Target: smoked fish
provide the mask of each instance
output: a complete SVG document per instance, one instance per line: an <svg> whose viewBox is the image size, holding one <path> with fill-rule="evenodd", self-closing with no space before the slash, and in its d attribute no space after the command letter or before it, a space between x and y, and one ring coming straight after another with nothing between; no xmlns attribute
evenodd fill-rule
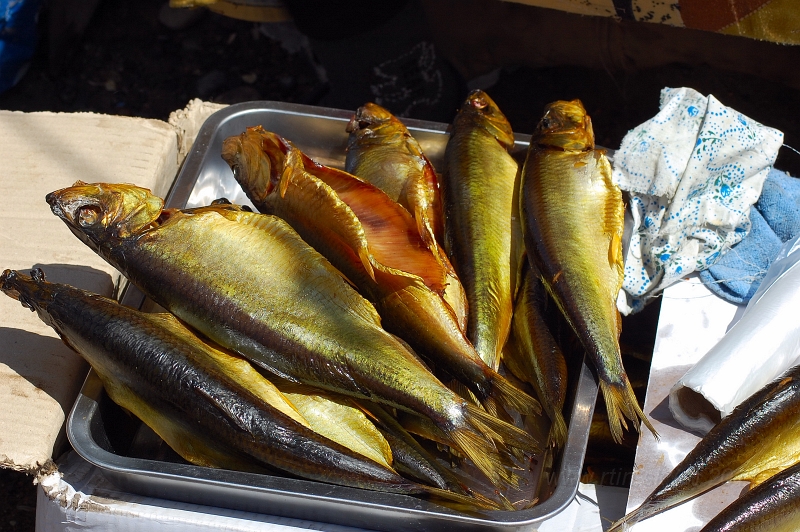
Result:
<svg viewBox="0 0 800 532"><path fill-rule="evenodd" d="M800 461L800 366L795 366L773 382L765 386L739 405L734 411L714 426L667 476L639 507L615 523L608 531L624 530L633 524L691 499L729 480L747 480L756 485Z"/></svg>
<svg viewBox="0 0 800 532"><path fill-rule="evenodd" d="M624 210L621 192L611 179L611 168L604 150L595 149L594 135L590 118L579 100L556 102L549 104L531 139L521 177L520 210L523 221L524 241L529 258L540 273L542 281L580 340L598 372L601 390L607 406L610 427L615 440L620 442L627 424L625 419L642 422L657 436L656 431L641 410L622 364L619 342L621 319L615 303L624 277L622 249Z"/></svg>
<svg viewBox="0 0 800 532"><path fill-rule="evenodd" d="M418 231L426 245L440 260L447 271L448 281L444 298L455 313L462 330L466 331L467 307L466 295L449 260L439 244L443 241L443 214L438 179L433 166L416 140L400 120L383 107L373 103L368 103L356 110L347 127L349 136L345 162L345 171L376 186L409 211L416 222Z"/></svg>
<svg viewBox="0 0 800 532"><path fill-rule="evenodd" d="M0 277L0 290L37 313L42 320L56 331L65 343L87 360L99 375L111 399L140 418L186 460L197 465L252 471L254 465L262 464L302 478L355 487L409 494L433 493L428 488L406 480L386 464L380 464L314 432L275 389L265 394L257 391L272 385L243 359L224 352L202 341L170 314L141 312L124 306L113 300L66 285L46 282L42 270L35 270L29 276L7 269Z"/></svg>
<svg viewBox="0 0 800 532"><path fill-rule="evenodd" d="M758 532L766 530L773 532L794 532L800 529L800 462L775 475L740 497L707 523L699 532Z"/></svg>
<svg viewBox="0 0 800 532"><path fill-rule="evenodd" d="M566 399L567 383L567 364L561 349L549 328L544 314L549 297L534 267L528 265L526 259L520 288L517 295L512 323L513 348L504 351L504 362L510 371L518 378L532 385L552 423L549 439L551 444L561 448L567 441L567 427L562 411Z"/></svg>
<svg viewBox="0 0 800 532"><path fill-rule="evenodd" d="M541 412L539 402L517 388L482 360L459 325L458 318L440 293L452 282L447 269L421 240L409 213L378 188L345 172L316 163L283 138L260 128L250 128L240 135L228 138L223 144L223 157L233 169L235 177L259 211L278 216L287 221L304 239L329 260L376 306L385 329L406 341L421 356L459 380L475 392L484 403L492 402L524 414Z"/></svg>
<svg viewBox="0 0 800 532"><path fill-rule="evenodd" d="M517 266L512 259L512 226L517 208L514 202L518 165L508 151L514 146L514 135L509 123L493 100L483 91L477 90L470 93L458 112L451 126L447 145L441 183L444 212L445 249L466 292L468 305L467 336L484 362L495 370L499 367L502 349L510 332L513 308L512 286Z"/></svg>
<svg viewBox="0 0 800 532"><path fill-rule="evenodd" d="M441 384L414 353L380 326L380 318L372 305L358 294L331 264L303 241L284 221L276 217L246 211L235 205L217 205L184 210L163 209L163 201L145 189L131 185L90 184L81 183L50 193L46 198L52 210L70 229L154 301L209 338L281 378L364 399L374 400L431 420L446 434L451 444L473 460L497 486L514 482L516 476L504 466L494 441L535 452L538 444L526 433L491 416L469 404Z"/></svg>

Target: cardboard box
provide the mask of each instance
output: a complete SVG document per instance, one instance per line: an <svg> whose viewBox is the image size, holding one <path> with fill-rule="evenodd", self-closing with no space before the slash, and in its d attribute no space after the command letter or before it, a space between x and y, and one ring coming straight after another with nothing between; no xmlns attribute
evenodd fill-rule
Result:
<svg viewBox="0 0 800 532"><path fill-rule="evenodd" d="M173 113L169 121L101 115L89 113L27 113L0 111L0 217L0 268L27 271L34 267L41 267L49 280L69 284L109 296L114 294L122 282L121 275L75 237L60 219L53 215L45 200L46 193L69 186L79 180L87 182L129 182L151 189L156 195L166 195L201 125L207 117L222 106L194 100L184 109ZM35 474L56 455L64 440L64 422L88 370L88 365L59 339L54 331L13 299L3 296L0 300L0 450L0 466Z"/></svg>

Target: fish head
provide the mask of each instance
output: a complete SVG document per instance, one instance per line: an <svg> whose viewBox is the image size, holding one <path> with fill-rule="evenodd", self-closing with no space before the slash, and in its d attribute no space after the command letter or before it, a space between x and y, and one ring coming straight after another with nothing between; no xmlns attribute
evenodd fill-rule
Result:
<svg viewBox="0 0 800 532"><path fill-rule="evenodd" d="M52 192L45 197L54 214L63 220L67 225L83 242L96 251L106 242L122 240L140 235L154 224L162 214L164 204L162 199L154 195L147 189L129 184L108 184L104 183L90 184L78 181L73 186Z"/></svg>
<svg viewBox="0 0 800 532"><path fill-rule="evenodd" d="M585 150L594 148L594 136L591 121L581 101L576 99L571 101L557 101L547 105L544 114L532 136L531 142L539 145L570 150Z"/></svg>
<svg viewBox="0 0 800 532"><path fill-rule="evenodd" d="M395 122L400 122L388 110L374 103L370 102L358 108L346 127L346 132L351 133L367 130L373 130L381 126Z"/></svg>
<svg viewBox="0 0 800 532"><path fill-rule="evenodd" d="M0 276L0 290L13 299L18 300L26 309L35 310L37 302L47 298L43 297L45 290L43 286L45 282L44 272L38 268L31 271L31 276L27 276L15 270L6 269Z"/></svg>
<svg viewBox="0 0 800 532"><path fill-rule="evenodd" d="M247 128L242 134L226 138L223 142L221 156L230 167L236 180L246 192L251 201L257 206L264 201L274 189L280 179L280 170L284 165L285 154L287 149L285 141L276 134L266 131L260 126Z"/></svg>
<svg viewBox="0 0 800 532"><path fill-rule="evenodd" d="M454 126L463 121L482 127L490 133L507 149L513 147L515 140L511 125L496 103L483 90L473 90L468 96L462 105L454 121Z"/></svg>
<svg viewBox="0 0 800 532"><path fill-rule="evenodd" d="M46 281L43 271L37 268L32 270L30 276L15 270L6 269L0 276L0 290L8 296L20 302L22 306L36 312L45 323L56 328L48 311L49 304L53 301L56 293L55 287L57 286Z"/></svg>

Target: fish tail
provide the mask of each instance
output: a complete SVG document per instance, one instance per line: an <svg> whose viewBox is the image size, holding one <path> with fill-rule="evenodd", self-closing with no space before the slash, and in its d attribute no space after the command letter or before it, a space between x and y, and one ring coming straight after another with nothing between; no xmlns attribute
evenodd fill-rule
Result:
<svg viewBox="0 0 800 532"><path fill-rule="evenodd" d="M456 448L472 461L475 465L489 480L495 487L508 486L519 488L520 478L512 472L510 465L501 455L488 436L469 427L460 427L450 430L449 435Z"/></svg>
<svg viewBox="0 0 800 532"><path fill-rule="evenodd" d="M608 528L607 532L621 532L629 530L635 524L645 519L661 512L669 507L647 499L638 507L624 516L624 517L615 522Z"/></svg>
<svg viewBox="0 0 800 532"><path fill-rule="evenodd" d="M562 448L565 444L567 439L567 426L563 414L559 411L555 409L551 420L552 424L548 438L548 443L558 448Z"/></svg>
<svg viewBox="0 0 800 532"><path fill-rule="evenodd" d="M479 408L470 405L466 405L468 416L468 422L472 427L485 436L495 441L507 446L530 452L537 453L542 450L542 444L524 430L497 418Z"/></svg>
<svg viewBox="0 0 800 532"><path fill-rule="evenodd" d="M541 414L542 410L541 404L534 398L514 385L513 383L499 374L495 374L493 378L489 381L490 387L489 395L497 402L512 409L517 412L523 415L528 414Z"/></svg>
<svg viewBox="0 0 800 532"><path fill-rule="evenodd" d="M623 430L628 428L626 418L631 421L640 420L652 433L656 439L660 438L656 430L641 409L628 379L624 379L623 383L611 383L600 380L600 386L607 408L610 427L614 441L618 443L622 441L623 435ZM637 426L633 427L638 430Z"/></svg>
<svg viewBox="0 0 800 532"><path fill-rule="evenodd" d="M421 485L420 487L423 494L431 501L455 509L467 512L477 510L515 510L505 498L498 502L481 495L476 492L471 495L464 495L438 488Z"/></svg>

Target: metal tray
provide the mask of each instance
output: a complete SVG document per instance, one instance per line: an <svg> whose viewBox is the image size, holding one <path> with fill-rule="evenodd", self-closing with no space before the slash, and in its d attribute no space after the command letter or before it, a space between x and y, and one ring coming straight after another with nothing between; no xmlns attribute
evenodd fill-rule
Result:
<svg viewBox="0 0 800 532"><path fill-rule="evenodd" d="M561 512L576 496L598 389L596 378L584 360L576 360L565 411L569 427L567 445L553 459L550 471L556 485L546 498L534 507L516 512L502 511L488 512L479 516L462 513L413 497L335 486L317 482L200 467L188 464L173 452L141 422L124 412L107 397L97 375L91 370L67 420L67 434L74 449L85 459L99 468L110 481L128 492L180 501L386 531L427 530L535 530L541 522ZM215 113L203 125L166 201L167 207L190 207L204 205L219 197L226 197L235 203L250 204L220 155L223 139L238 134L249 126L260 125L289 139L313 158L325 164L342 167L348 135L344 128L353 112L274 102L251 102L231 106ZM441 162L448 137L445 124L405 119L406 124L435 166ZM130 285L122 297L123 304L146 310L154 305ZM517 154L524 153L530 137L518 135Z"/></svg>

